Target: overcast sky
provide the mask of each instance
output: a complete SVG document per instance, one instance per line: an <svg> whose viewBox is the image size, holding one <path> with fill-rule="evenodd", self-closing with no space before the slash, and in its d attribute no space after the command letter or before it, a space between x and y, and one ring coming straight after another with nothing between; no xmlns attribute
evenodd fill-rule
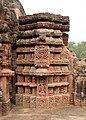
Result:
<svg viewBox="0 0 86 120"><path fill-rule="evenodd" d="M69 37L69 41L73 41L77 42L86 41L86 0L20 0L20 1L22 4L26 13L27 14L31 14L41 12L48 12L52 13L59 14L66 16L69 16L70 18L70 28Z"/></svg>

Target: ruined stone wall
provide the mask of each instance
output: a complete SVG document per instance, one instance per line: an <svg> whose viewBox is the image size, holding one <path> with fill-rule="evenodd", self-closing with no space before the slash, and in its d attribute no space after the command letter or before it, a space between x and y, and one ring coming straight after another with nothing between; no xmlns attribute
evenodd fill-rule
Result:
<svg viewBox="0 0 86 120"><path fill-rule="evenodd" d="M85 106L86 104L86 59L84 58L85 59L79 58L75 58L74 61L74 68L73 66L74 74L74 87L73 85L74 89L74 104L76 105L80 105Z"/></svg>
<svg viewBox="0 0 86 120"><path fill-rule="evenodd" d="M17 59L16 61L17 67L16 71L17 79L16 85L17 89L16 100L16 105L29 107L32 108L51 108L56 107L59 105L67 105L71 103L72 82L72 67L73 57L70 51L66 47L68 39L67 34L64 33L69 30L69 17L67 16L56 15L48 13L40 13L38 14L29 15L25 16L21 16L19 19L19 32L17 38L19 39L16 41L17 49Z"/></svg>
<svg viewBox="0 0 86 120"><path fill-rule="evenodd" d="M2 7L7 8L12 11L16 14L17 19L20 17L18 16L25 15L25 12L22 5L21 4L19 0L1 0L0 2L1 6L4 6ZM3 14L3 13L2 12L2 14Z"/></svg>
<svg viewBox="0 0 86 120"><path fill-rule="evenodd" d="M2 108L1 106L2 110L3 115L4 114L10 110L10 102L9 89L9 85L10 77L14 75L14 72L10 69L11 65L11 54L12 56L11 51L11 43L10 39L11 41L10 29L7 21L3 20L0 20L0 87L2 94L1 98Z"/></svg>
<svg viewBox="0 0 86 120"><path fill-rule="evenodd" d="M14 71L16 70L12 68L15 68L15 64L13 60L17 59L16 58L15 56L16 52L15 50L16 50L14 46L15 46L16 33L18 29L17 30L18 23L17 19L20 15L16 12L15 11L16 7L17 8L19 9L23 7L19 7L20 4L15 3L17 2L10 0L12 1L8 0L1 0L0 3L0 115L5 115L10 111L11 107L11 102L13 102L13 100L12 100L14 97L16 91L15 90L15 83L16 79L13 77L11 76L14 76ZM22 15L26 15L25 14L23 10L22 9L21 16ZM15 5L17 4L17 6ZM22 14L23 12L24 14Z"/></svg>

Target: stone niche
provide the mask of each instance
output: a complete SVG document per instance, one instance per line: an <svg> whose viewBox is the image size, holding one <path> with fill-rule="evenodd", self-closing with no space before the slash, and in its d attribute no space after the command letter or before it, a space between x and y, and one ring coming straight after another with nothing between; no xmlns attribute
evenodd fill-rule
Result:
<svg viewBox="0 0 86 120"><path fill-rule="evenodd" d="M22 16L19 19L19 24L18 28L19 30L16 43L17 50L16 48L17 56L16 62L17 66L16 71L17 79L16 86L17 90L16 97L16 105L20 106L24 106L32 108L51 108L56 107L60 105L69 105L71 102L72 96L71 98L72 88L72 70L73 56L72 56L70 51L66 48L68 41L68 34L64 33L69 31L69 18L68 16L64 16L47 13L41 13L37 14Z"/></svg>

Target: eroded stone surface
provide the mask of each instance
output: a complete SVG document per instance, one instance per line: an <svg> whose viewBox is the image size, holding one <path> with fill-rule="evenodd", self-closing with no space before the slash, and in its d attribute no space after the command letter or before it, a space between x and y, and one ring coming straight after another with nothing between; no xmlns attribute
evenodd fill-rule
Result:
<svg viewBox="0 0 86 120"><path fill-rule="evenodd" d="M73 66L74 74L75 83L74 90L74 101L75 105L79 105L84 106L86 105L86 59L83 59L79 58L81 59L75 58L74 61L74 68Z"/></svg>
<svg viewBox="0 0 86 120"><path fill-rule="evenodd" d="M2 96L0 98L0 114L6 115L10 110L11 108L11 102L13 102L15 91L15 77L13 78L11 77L15 74L14 70L11 69L14 67L12 67L15 63L14 64L15 58L14 61L11 61L14 59L12 58L14 53L12 52L15 52L11 49L13 49L13 44L12 44L16 37L15 33L17 29L17 18L21 15L25 15L25 13L19 1L17 0L14 1L10 0L1 0L0 3L0 91L2 94Z"/></svg>

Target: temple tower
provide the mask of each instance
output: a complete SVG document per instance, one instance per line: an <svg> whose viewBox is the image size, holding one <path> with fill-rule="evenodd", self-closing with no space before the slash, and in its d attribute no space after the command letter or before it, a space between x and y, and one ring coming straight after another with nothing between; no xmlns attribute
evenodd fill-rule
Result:
<svg viewBox="0 0 86 120"><path fill-rule="evenodd" d="M10 111L11 107L10 101L10 97L11 97L9 93L10 93L9 88L10 87L9 84L10 86L11 77L14 76L14 71L11 70L11 54L12 56L11 49L11 40L10 42L11 38L11 35L10 35L8 22L5 20L0 20L0 112L2 116L2 114L4 115L8 114L6 113Z"/></svg>
<svg viewBox="0 0 86 120"><path fill-rule="evenodd" d="M11 109L12 107L12 103L14 103L15 91L16 93L15 88L15 86L16 76L14 76L15 74L15 69L14 69L16 65L14 61L15 61L16 57L15 58L16 53L14 45L15 46L16 33L17 29L18 24L17 26L18 21L17 20L20 15L25 15L25 13L22 6L18 0L1 0L0 3L0 116L2 115L6 115Z"/></svg>
<svg viewBox="0 0 86 120"><path fill-rule="evenodd" d="M16 101L16 105L24 106L32 108L51 108L56 107L59 105L67 105L71 103L72 82L72 59L70 51L66 48L68 41L68 36L65 32L69 31L69 18L68 16L64 16L47 13L41 13L37 14L29 15L25 16L21 16L19 19L19 30L16 43L17 47L17 58L16 62L17 66L16 72L17 78L16 86L17 88Z"/></svg>

